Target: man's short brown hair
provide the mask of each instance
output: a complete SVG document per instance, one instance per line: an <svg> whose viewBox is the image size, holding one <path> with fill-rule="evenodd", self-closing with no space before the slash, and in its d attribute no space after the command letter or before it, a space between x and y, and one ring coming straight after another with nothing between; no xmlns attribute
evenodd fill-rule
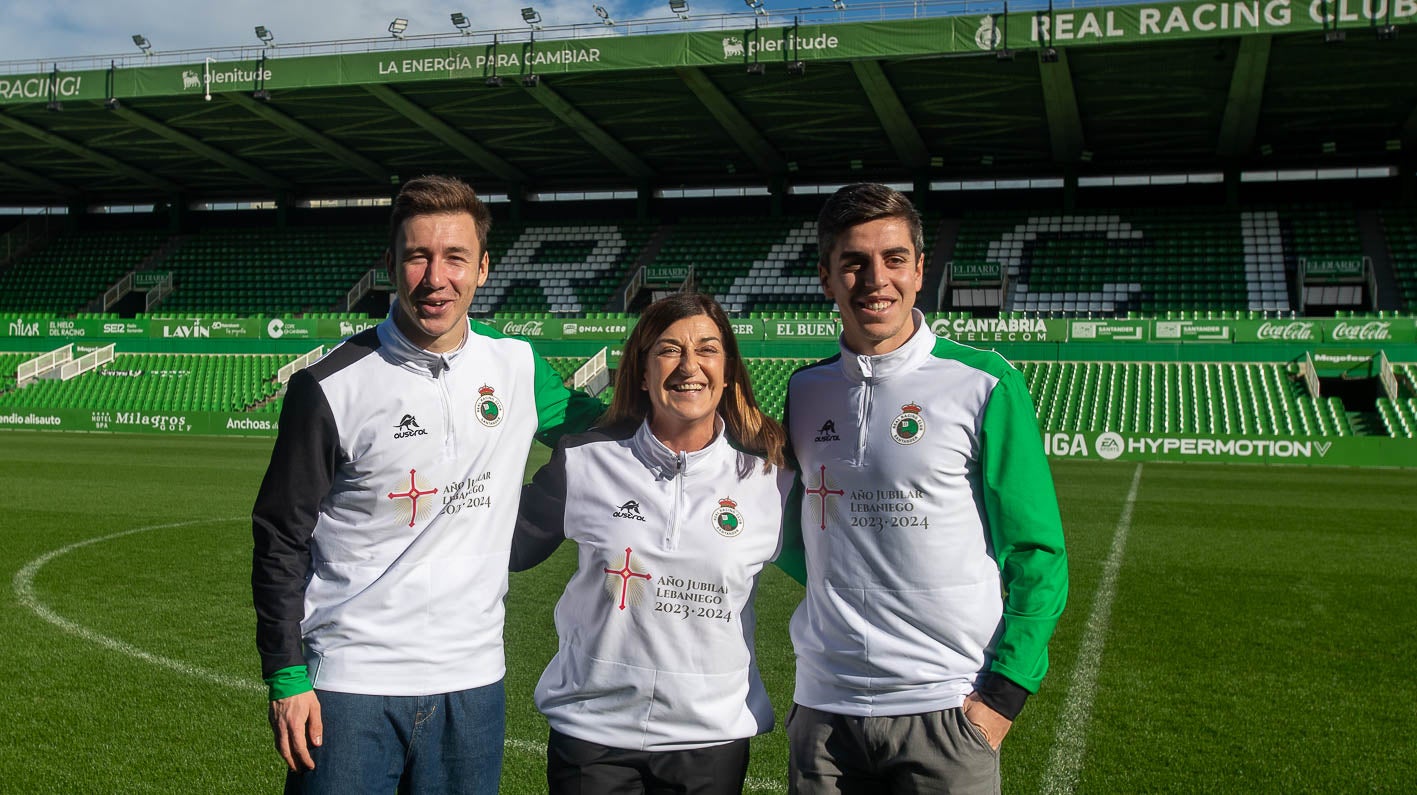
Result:
<svg viewBox="0 0 1417 795"><path fill-rule="evenodd" d="M923 253L923 234L920 216L909 199L902 193L885 185L874 183L857 183L842 187L830 197L820 212L817 222L818 231L819 265L824 270L829 270L831 256L839 236L847 230L861 224L884 218L897 218L907 223L917 257Z"/></svg>
<svg viewBox="0 0 1417 795"><path fill-rule="evenodd" d="M397 236L404 222L413 217L427 215L467 213L473 218L480 248L483 254L487 252L487 238L492 223L490 212L471 186L456 177L437 175L427 175L405 182L393 202L390 230L390 250L394 247Z"/></svg>

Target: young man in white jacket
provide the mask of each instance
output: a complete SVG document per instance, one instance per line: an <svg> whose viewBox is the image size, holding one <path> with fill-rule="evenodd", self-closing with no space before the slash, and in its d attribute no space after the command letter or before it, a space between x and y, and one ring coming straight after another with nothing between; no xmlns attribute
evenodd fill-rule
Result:
<svg viewBox="0 0 1417 795"><path fill-rule="evenodd" d="M920 218L905 196L883 185L845 186L828 201L819 218L820 277L824 292L839 307L843 328L839 355L797 371L790 380L785 422L798 473L780 565L805 577L806 593L790 624L798 666L793 711L788 720L791 787L797 793L858 792L996 793L999 789L998 749L1013 720L1047 671L1046 645L1066 600L1067 576L1060 517L1031 401L1021 374L999 355L935 338L914 303L923 281L924 254Z"/></svg>
<svg viewBox="0 0 1417 795"><path fill-rule="evenodd" d="M263 674L270 690L270 719L277 749L288 767L287 791L324 793L392 791L494 793L498 790L504 737L503 597L507 587L507 563L526 458L534 436L552 444L563 432L584 430L601 412L600 402L569 390L527 342L505 337L466 317L476 290L487 279L489 213L470 187L454 178L426 177L406 182L394 204L387 266L399 295L387 321L350 339L290 380L272 458L253 511L253 590Z"/></svg>

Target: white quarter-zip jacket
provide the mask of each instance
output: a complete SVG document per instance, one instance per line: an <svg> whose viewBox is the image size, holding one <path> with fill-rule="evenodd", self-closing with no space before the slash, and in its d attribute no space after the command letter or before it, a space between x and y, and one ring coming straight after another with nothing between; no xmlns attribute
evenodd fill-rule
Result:
<svg viewBox="0 0 1417 795"><path fill-rule="evenodd" d="M290 380L278 437L253 513L254 542L253 588L264 675L304 663L317 689L372 695L423 695L458 691L495 682L503 677L503 599L507 584L507 562L528 450L535 435L552 444L563 430L584 430L602 410L599 402L569 390L527 343L473 323L461 349L439 355L415 347L398 329L392 318L350 339Z"/></svg>
<svg viewBox="0 0 1417 795"><path fill-rule="evenodd" d="M787 524L784 569L805 547L806 593L789 626L797 658L796 703L834 713L867 716L915 714L956 707L990 675L1003 676L1019 690L1016 705L1037 688L1047 668L1046 645L1065 602L1067 578L1061 521L1030 398L1021 375L1000 356L934 337L918 310L914 313L915 332L901 348L880 356L858 355L843 345L839 355L796 372L789 381L786 426L800 474Z"/></svg>
<svg viewBox="0 0 1417 795"><path fill-rule="evenodd" d="M721 430L704 450L686 453L670 451L649 431L648 423L567 437L525 491L512 554L512 569L521 570L544 560L564 538L578 544L578 567L554 611L560 647L538 683L534 698L553 729L572 737L622 749L664 751L700 748L760 734L773 728L773 712L755 661L753 600L759 573L780 549L782 507L791 484L790 474L773 468L765 472L762 458L733 449Z"/></svg>

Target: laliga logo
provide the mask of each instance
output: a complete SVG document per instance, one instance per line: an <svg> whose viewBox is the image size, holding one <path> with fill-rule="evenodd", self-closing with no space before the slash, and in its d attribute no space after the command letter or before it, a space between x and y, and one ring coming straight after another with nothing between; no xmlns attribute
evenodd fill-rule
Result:
<svg viewBox="0 0 1417 795"><path fill-rule="evenodd" d="M980 27L975 35L975 43L982 50L992 50L1001 43L1001 35L995 23L995 16L987 15L981 19Z"/></svg>

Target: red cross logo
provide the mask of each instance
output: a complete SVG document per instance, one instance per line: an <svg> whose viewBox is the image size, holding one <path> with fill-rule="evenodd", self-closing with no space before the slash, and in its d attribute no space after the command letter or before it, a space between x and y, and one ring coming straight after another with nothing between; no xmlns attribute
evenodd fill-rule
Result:
<svg viewBox="0 0 1417 795"><path fill-rule="evenodd" d="M844 490L828 489L825 474L825 465L820 466L820 478L818 487L804 489L804 493L819 496L819 511L821 518L820 530L825 530L825 502L828 495L844 495Z"/></svg>
<svg viewBox="0 0 1417 795"><path fill-rule="evenodd" d="M437 489L432 489L425 491L417 489L416 479L415 474L416 470L410 469L410 487L408 491L403 493L397 493L391 492L387 495L389 499L405 498L411 500L411 515L408 526L413 528L417 513L417 509L418 499L422 496L428 495L436 493Z"/></svg>
<svg viewBox="0 0 1417 795"><path fill-rule="evenodd" d="M619 576L622 580L619 609L623 611L626 607L626 599L629 582L631 578L640 578L647 581L651 579L651 574L634 572L631 566L631 548L627 547L625 551L625 562L620 569L613 570L608 568L603 570L606 574Z"/></svg>

